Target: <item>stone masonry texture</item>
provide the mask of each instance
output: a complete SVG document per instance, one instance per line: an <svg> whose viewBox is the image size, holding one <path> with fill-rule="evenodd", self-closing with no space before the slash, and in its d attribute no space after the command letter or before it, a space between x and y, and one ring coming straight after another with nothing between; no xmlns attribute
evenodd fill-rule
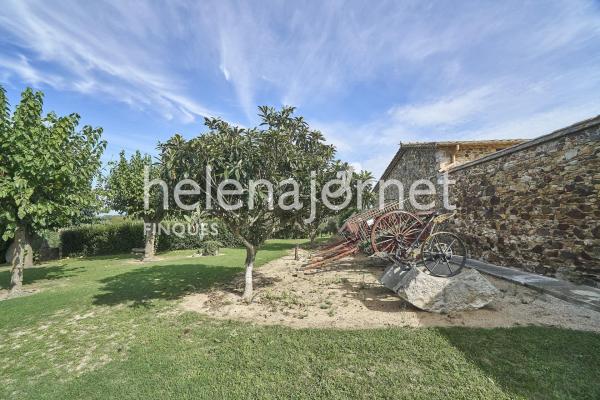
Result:
<svg viewBox="0 0 600 400"><path fill-rule="evenodd" d="M452 226L467 242L472 257L500 265L514 267L579 283L600 287L600 116L592 119L514 147L449 170L449 178L456 181L452 188L451 197L457 206L457 215Z"/></svg>

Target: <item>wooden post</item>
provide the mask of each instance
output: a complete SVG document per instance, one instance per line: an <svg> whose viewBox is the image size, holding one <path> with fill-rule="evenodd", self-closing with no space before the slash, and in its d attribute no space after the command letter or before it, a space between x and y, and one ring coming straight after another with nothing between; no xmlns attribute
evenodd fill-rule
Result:
<svg viewBox="0 0 600 400"><path fill-rule="evenodd" d="M296 244L295 249L294 256L294 260L297 260L295 261L299 260L298 251L298 246L299 248L298 244Z"/></svg>

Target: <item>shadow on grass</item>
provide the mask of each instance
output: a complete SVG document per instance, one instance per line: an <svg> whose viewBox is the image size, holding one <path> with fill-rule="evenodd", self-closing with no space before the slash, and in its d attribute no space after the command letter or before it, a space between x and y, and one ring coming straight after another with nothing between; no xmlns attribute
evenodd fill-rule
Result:
<svg viewBox="0 0 600 400"><path fill-rule="evenodd" d="M94 304L103 305L112 305L131 302L131 307L148 306L150 301L155 299L172 300L180 298L187 294L207 289L217 284L229 281L243 269L230 267L199 264L180 264L178 265L155 265L141 268L125 273L105 278L99 281L105 285L100 289L102 293L94 296Z"/></svg>
<svg viewBox="0 0 600 400"><path fill-rule="evenodd" d="M37 266L25 269L23 275L23 285L27 285L44 280L53 280L65 278L77 275L76 272L83 268L79 267L67 266L65 263L60 265L46 266ZM0 289L8 289L10 282L10 270L0 271Z"/></svg>
<svg viewBox="0 0 600 400"><path fill-rule="evenodd" d="M600 399L600 381L597 374L600 369L600 335L594 333L543 327L523 327L508 329L481 329L439 328L439 332L446 337L448 341L483 372L506 391L518 397L531 398L579 398Z"/></svg>
<svg viewBox="0 0 600 400"><path fill-rule="evenodd" d="M120 253L122 254L106 255L98 255L86 257L74 257L70 259L72 260L115 260L134 259L134 255L127 253Z"/></svg>

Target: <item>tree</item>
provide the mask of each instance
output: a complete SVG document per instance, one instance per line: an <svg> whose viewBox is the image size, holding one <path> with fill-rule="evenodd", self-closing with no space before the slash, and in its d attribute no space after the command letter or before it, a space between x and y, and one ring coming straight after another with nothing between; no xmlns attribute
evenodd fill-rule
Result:
<svg viewBox="0 0 600 400"><path fill-rule="evenodd" d="M335 209L325 205L320 194L320 190L326 182L336 179L338 172L344 172L348 166L334 159L335 147L325 144L323 135L317 131L308 131L304 137L299 140L299 149L305 156L300 158L300 162L297 166L294 178L298 181L301 193L301 200L306 206L290 215L290 222L309 237L311 246L313 245L321 225L326 218L336 213ZM303 128L308 130L308 126Z"/></svg>
<svg viewBox="0 0 600 400"><path fill-rule="evenodd" d="M345 219L356 212L374 205L374 199L372 191L373 176L367 171L355 172L349 164L329 157L315 157L313 153L307 160L310 166L310 178L315 183L305 182L300 186L303 190L302 198L309 200L313 195L310 188L311 183L316 187L316 196L311 200L312 208L305 207L296 217L295 224L309 237L311 246L313 245L316 237L330 218L337 215L345 215ZM346 192L341 196L328 199L328 204L324 202L320 191L329 181L334 184L328 189L332 192L341 191ZM305 179L309 173L298 174Z"/></svg>
<svg viewBox="0 0 600 400"><path fill-rule="evenodd" d="M145 225L145 237L144 260L148 261L154 258L158 225L164 217L166 211L162 204L162 196L167 194L153 189L149 191L148 208L145 207L144 191L145 183L145 172L149 181L162 177L162 169L160 163L153 163L150 155L143 155L137 150L128 161L123 150L121 151L118 162L109 162L109 174L105 179L104 186L107 203L109 208L120 213L124 213L131 218L142 218Z"/></svg>
<svg viewBox="0 0 600 400"><path fill-rule="evenodd" d="M93 206L97 201L92 185L101 165L100 158L107 144L101 140L102 129L84 126L80 132L76 131L80 118L78 114L59 117L52 112L42 117L43 93L28 88L22 93L21 100L11 118L5 90L0 85L0 222L6 226L2 239L14 238L16 245L16 254L12 261L10 293L18 292L22 285L23 269L31 248L32 235L44 229L51 229L69 224L80 215L81 211Z"/></svg>
<svg viewBox="0 0 600 400"><path fill-rule="evenodd" d="M314 148L324 152L322 159L330 160L335 148L323 144L323 137L320 133L310 130L303 118L293 116L294 108L286 107L279 111L266 107L259 107L262 123L260 127L248 129L233 126L218 118L208 118L204 121L209 131L187 142L177 135L161 146L167 170L174 176L189 178L199 185L192 190L203 193L187 196L187 203L192 209L197 203L210 215L219 219L239 238L246 248L244 301L251 302L253 293L252 276L257 250L275 230L298 220L301 208L296 207L299 200L289 193L294 184L286 180L293 177L300 183L309 180L310 165L316 168L323 165L311 160ZM227 207L219 207L219 198ZM267 181L273 184L272 190L268 187Z"/></svg>

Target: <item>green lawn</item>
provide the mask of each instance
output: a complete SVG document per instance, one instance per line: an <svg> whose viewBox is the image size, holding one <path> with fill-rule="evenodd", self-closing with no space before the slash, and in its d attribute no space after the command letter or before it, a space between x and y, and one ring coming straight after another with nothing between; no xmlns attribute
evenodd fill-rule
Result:
<svg viewBox="0 0 600 400"><path fill-rule="evenodd" d="M56 399L137 398L141 399L302 398L457 398L462 399L491 398L559 398L600 399L600 335L551 328L525 327L510 329L428 329L394 328L360 331L313 329L299 330L211 320L196 314L175 312L178 299L190 292L202 290L229 279L242 270L244 250L226 248L224 257L188 258L189 252L168 253L165 260L146 265L132 264L127 256L61 261L25 271L25 288L40 287L40 293L0 302L0 398ZM283 255L296 241L271 240L258 254L259 265ZM7 267L0 267L0 285L5 288L9 279Z"/></svg>

